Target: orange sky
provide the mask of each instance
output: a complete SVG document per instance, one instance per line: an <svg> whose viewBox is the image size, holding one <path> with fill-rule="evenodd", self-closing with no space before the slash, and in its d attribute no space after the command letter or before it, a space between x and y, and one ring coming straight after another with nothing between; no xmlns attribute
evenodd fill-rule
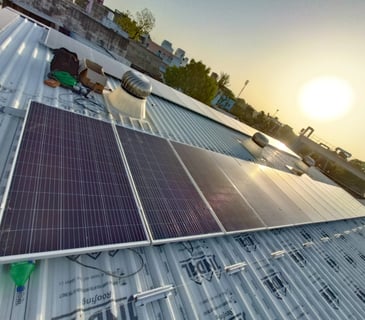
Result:
<svg viewBox="0 0 365 320"><path fill-rule="evenodd" d="M151 34L154 41L159 42L166 38L173 43L174 50L179 47L185 50L189 58L201 60L217 73L224 72L230 74L231 90L237 95L247 79L251 81L240 96L258 110L263 110L272 114L279 108L277 115L281 121L293 127L297 134L302 127L312 126L315 130L315 134L335 147L339 146L351 152L354 157L365 160L365 150L362 139L365 135L365 91L363 87L365 83L365 20L363 16L365 9L365 1L359 0L345 1L341 0L301 1L284 0L268 1L233 0L225 1L212 0L208 1L130 0L118 1L108 0L103 3L113 9L128 10L134 13L144 8L150 8L156 19L156 25ZM310 117L302 112L298 99L300 89L309 81L320 76L335 76L346 81L352 87L354 99L348 113L339 119L328 121L320 121ZM333 93L331 102L335 98L337 93Z"/></svg>

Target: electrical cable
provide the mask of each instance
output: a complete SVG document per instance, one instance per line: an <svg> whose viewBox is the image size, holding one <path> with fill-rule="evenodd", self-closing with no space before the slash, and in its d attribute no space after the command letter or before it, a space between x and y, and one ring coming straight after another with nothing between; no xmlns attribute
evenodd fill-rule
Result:
<svg viewBox="0 0 365 320"><path fill-rule="evenodd" d="M66 258L71 261L75 262L75 263L87 268L99 271L104 273L105 274L115 278L122 279L130 277L135 275L141 271L143 269L144 265L144 261L142 255L137 251L133 249L129 248L128 249L128 250L133 252L134 253L139 257L140 261L141 264L137 270L129 274L125 275L118 275L108 271L104 270L100 268L88 265L77 260L78 258L79 257L73 258L71 256L67 256Z"/></svg>
<svg viewBox="0 0 365 320"><path fill-rule="evenodd" d="M88 98L81 97L79 98L75 98L74 101L77 105L95 113L98 113L103 112L104 106L99 103Z"/></svg>

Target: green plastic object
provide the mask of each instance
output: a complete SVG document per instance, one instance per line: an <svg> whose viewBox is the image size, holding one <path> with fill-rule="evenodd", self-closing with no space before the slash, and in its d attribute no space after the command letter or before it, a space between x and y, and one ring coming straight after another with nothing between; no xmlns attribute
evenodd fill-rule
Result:
<svg viewBox="0 0 365 320"><path fill-rule="evenodd" d="M77 81L70 73L63 71L53 71L52 74L52 76L58 80L61 84L62 85L68 87L74 87L72 86L76 85Z"/></svg>
<svg viewBox="0 0 365 320"><path fill-rule="evenodd" d="M17 291L22 291L24 290L24 286L27 281L35 268L35 262L33 261L26 261L24 262L20 262L12 263L10 267L10 275L15 284L17 288Z"/></svg>

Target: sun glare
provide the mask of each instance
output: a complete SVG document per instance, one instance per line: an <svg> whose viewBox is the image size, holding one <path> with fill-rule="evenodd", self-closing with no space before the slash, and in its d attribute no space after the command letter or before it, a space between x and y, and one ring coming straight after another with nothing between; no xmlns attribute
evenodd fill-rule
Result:
<svg viewBox="0 0 365 320"><path fill-rule="evenodd" d="M313 79L302 87L299 96L299 103L304 113L311 118L324 121L336 119L346 114L349 110L353 101L353 92L351 87L346 81L339 78L326 76Z"/></svg>

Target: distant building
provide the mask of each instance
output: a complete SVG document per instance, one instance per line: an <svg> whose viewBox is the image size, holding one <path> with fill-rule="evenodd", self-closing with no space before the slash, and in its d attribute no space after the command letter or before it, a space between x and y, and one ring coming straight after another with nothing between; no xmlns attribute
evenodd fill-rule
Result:
<svg viewBox="0 0 365 320"><path fill-rule="evenodd" d="M327 174L344 188L356 196L365 197L365 190L363 186L365 185L365 173L354 167L348 162L352 155L347 151L339 147L331 146L326 142L313 135L314 129L311 127L307 127L306 129L302 129L300 135L293 144L292 147L294 151L302 154L303 156L307 155L316 159L316 166L320 168L322 172ZM335 166L351 174L357 183L353 183L351 186L345 185L339 180L335 179L332 174L332 167Z"/></svg>
<svg viewBox="0 0 365 320"><path fill-rule="evenodd" d="M173 52L172 43L167 40L163 40L162 44L161 42L161 47L163 48L172 54Z"/></svg>
<svg viewBox="0 0 365 320"><path fill-rule="evenodd" d="M185 58L185 52L183 49L179 48L175 50L174 56L172 61L172 65L175 66L182 66L180 67L186 66L189 60L186 56Z"/></svg>
<svg viewBox="0 0 365 320"><path fill-rule="evenodd" d="M130 40L127 50L126 59L132 63L132 67L137 70L141 72L145 73L158 80L161 80L161 73L163 68L160 68L163 64L160 58L152 53L143 46L142 46L137 42Z"/></svg>
<svg viewBox="0 0 365 320"><path fill-rule="evenodd" d="M128 39L129 37L128 33L121 28L118 24L114 22L115 15L113 11L109 10L111 11L108 11L106 16L104 15L101 20L102 25L108 28L109 29L111 29L116 32L123 37Z"/></svg>
<svg viewBox="0 0 365 320"><path fill-rule="evenodd" d="M224 92L220 91L219 90L217 94L211 102L211 105L215 107L219 107L227 111L231 111L231 110L234 105L236 101L233 99L225 95Z"/></svg>
<svg viewBox="0 0 365 320"><path fill-rule="evenodd" d="M161 72L165 72L167 66L177 66L179 67L186 66L189 60L185 55L185 51L183 49L179 48L174 52L171 41L164 40L160 45L156 43L151 39L149 35L145 35L142 40L142 43L146 48L157 56L161 58L164 65L161 66Z"/></svg>

